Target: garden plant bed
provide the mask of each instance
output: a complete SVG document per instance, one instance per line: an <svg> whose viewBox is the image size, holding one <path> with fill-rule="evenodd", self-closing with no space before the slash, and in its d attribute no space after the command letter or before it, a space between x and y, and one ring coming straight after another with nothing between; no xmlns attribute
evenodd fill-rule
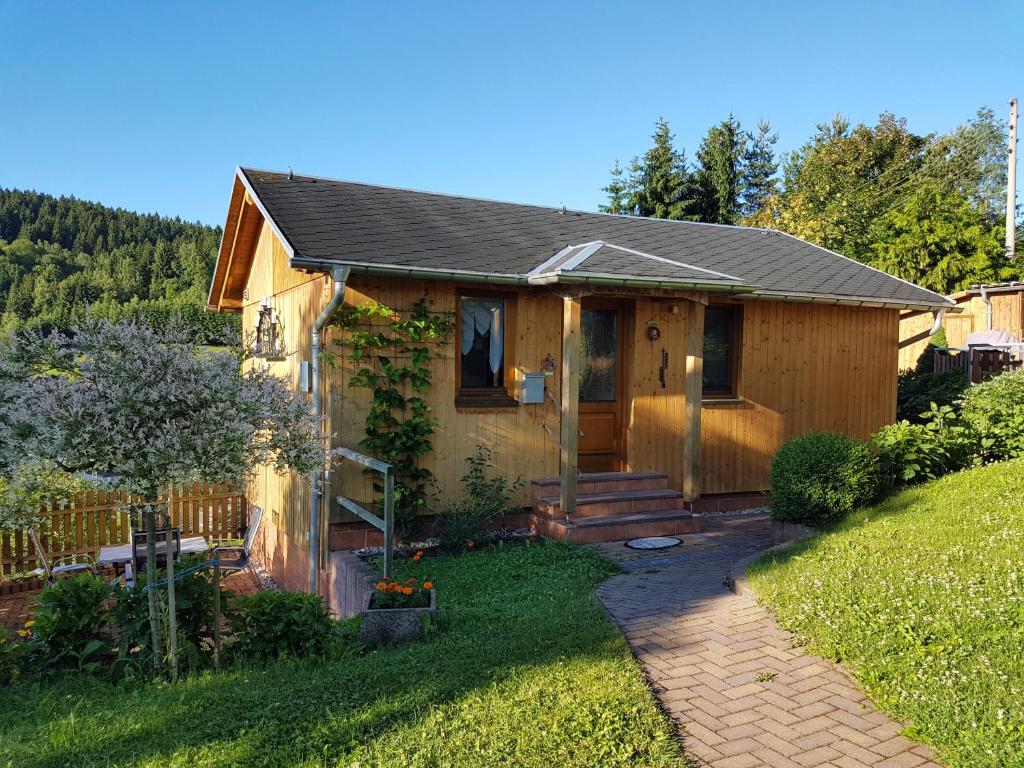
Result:
<svg viewBox="0 0 1024 768"><path fill-rule="evenodd" d="M851 515L842 525L781 552L771 553L749 567L749 582L760 600L773 609L780 624L806 638L815 653L843 662L882 709L909 726L910 736L934 744L942 761L953 768L1020 768L1024 765L1024 557L1024 462L1018 460L960 472L901 493L876 506Z"/></svg>
<svg viewBox="0 0 1024 768"><path fill-rule="evenodd" d="M5 690L0 715L0 763L35 768L46 766L220 766L421 765L686 767L669 720L660 712L629 649L593 595L595 587L616 568L596 553L559 544L542 543L399 563L395 578L432 580L438 592L437 630L425 641L343 658L288 660L201 674L176 684L130 681L120 684L71 674L51 683L24 683Z"/></svg>

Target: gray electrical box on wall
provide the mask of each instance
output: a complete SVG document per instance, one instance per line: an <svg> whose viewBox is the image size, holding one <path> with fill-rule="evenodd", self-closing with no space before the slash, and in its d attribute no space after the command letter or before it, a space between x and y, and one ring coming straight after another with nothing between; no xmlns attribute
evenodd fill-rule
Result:
<svg viewBox="0 0 1024 768"><path fill-rule="evenodd" d="M304 393L311 391L310 370L310 363L307 361L301 361L299 372L299 390Z"/></svg>
<svg viewBox="0 0 1024 768"><path fill-rule="evenodd" d="M524 372L522 399L522 404L540 404L544 402L545 390L545 374L541 372Z"/></svg>

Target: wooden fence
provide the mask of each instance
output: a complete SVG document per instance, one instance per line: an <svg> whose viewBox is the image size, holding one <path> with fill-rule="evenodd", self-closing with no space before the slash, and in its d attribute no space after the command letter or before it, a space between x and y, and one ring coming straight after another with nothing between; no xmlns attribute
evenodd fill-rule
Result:
<svg viewBox="0 0 1024 768"><path fill-rule="evenodd" d="M996 349L970 349L966 350L948 349L935 349L934 354L934 371L938 373L950 370L962 370L972 383L978 383L1005 371L1019 367L1021 363L1008 350Z"/></svg>
<svg viewBox="0 0 1024 768"><path fill-rule="evenodd" d="M130 542L130 528L128 516L122 507L129 497L125 494L99 491L89 491L81 494L64 505L53 505L48 508L51 518L50 526L40 531L41 543L52 559L73 555L87 554L95 557L102 547ZM161 503L167 503L173 525L181 528L182 537L203 536L209 541L242 538L249 518L246 497L237 487L221 484L196 484L172 489L169 495L161 498ZM0 531L0 580L24 574L42 566L27 531Z"/></svg>

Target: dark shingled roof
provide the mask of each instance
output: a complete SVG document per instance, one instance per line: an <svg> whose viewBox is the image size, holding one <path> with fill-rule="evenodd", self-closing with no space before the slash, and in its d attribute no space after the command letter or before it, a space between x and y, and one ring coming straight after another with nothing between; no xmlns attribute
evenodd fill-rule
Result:
<svg viewBox="0 0 1024 768"><path fill-rule="evenodd" d="M573 257L566 248L602 242L582 263L560 273L582 279L589 275L612 275L622 280L663 281L667 285L700 284L707 287L792 297L815 297L922 306L952 306L944 297L789 235L771 230L600 214L431 193L243 168L242 178L279 231L297 261L317 261L383 268L401 268L484 274L526 281Z"/></svg>

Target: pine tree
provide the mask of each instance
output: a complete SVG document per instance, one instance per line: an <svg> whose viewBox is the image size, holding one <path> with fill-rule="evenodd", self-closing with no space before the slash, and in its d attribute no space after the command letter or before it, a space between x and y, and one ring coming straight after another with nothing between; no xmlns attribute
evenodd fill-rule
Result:
<svg viewBox="0 0 1024 768"><path fill-rule="evenodd" d="M636 211L639 216L679 220L690 218L692 209L692 181L683 152L675 149L669 125L663 118L659 118L652 138L655 143L644 155L642 160L635 165L638 174Z"/></svg>
<svg viewBox="0 0 1024 768"><path fill-rule="evenodd" d="M608 195L608 204L599 205L599 210L606 213L617 214L635 214L634 198L632 180L632 176L628 176L617 160L611 172L611 179L608 185L602 189Z"/></svg>
<svg viewBox="0 0 1024 768"><path fill-rule="evenodd" d="M712 223L733 224L737 223L740 207L740 185L746 138L739 123L731 114L727 119L709 129L697 153L697 168L696 175L698 214L701 221Z"/></svg>
<svg viewBox="0 0 1024 768"><path fill-rule="evenodd" d="M624 170L617 161L611 172L611 181L603 190L608 196L608 203L599 207L602 212L679 220L693 218L693 182L683 151L675 149L669 123L660 117L652 134L653 146L641 157L633 157L628 170Z"/></svg>
<svg viewBox="0 0 1024 768"><path fill-rule="evenodd" d="M770 123L763 120L758 122L758 134L747 133L747 146L744 153L741 177L740 215L745 218L754 216L763 208L771 196L779 191L775 177L779 166L773 147L778 140L778 133L771 133Z"/></svg>

